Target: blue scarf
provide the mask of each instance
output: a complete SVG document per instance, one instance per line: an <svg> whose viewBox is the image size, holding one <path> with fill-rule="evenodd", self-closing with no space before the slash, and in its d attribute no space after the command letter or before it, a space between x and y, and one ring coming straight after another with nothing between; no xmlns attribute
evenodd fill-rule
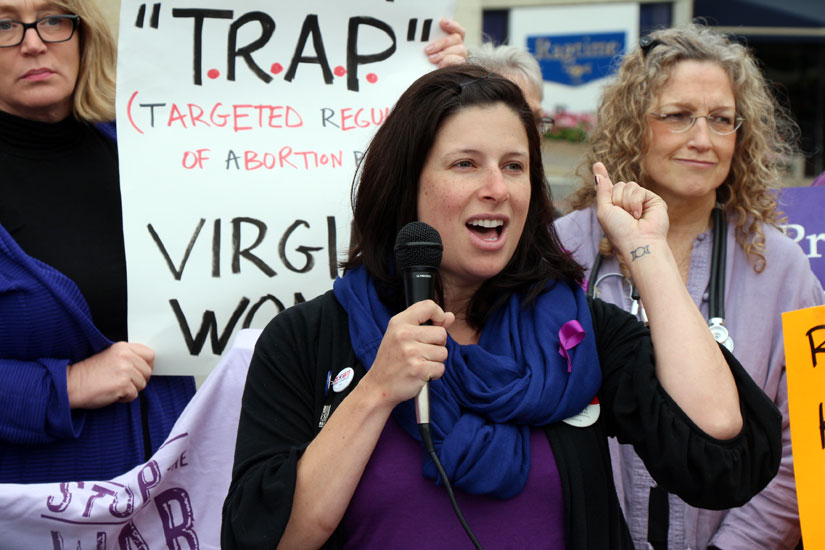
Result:
<svg viewBox="0 0 825 550"><path fill-rule="evenodd" d="M471 494L488 494L505 500L516 495L525 487L530 465L529 431L531 426L544 426L577 414L591 402L601 384L601 375L588 303L581 288L562 283L549 285L530 308L523 308L519 297L515 295L486 322L477 345L461 345L448 336L445 376L429 385L431 428L436 452L452 484ZM334 294L348 314L350 336L356 357L368 370L373 363L392 314L379 299L372 279L363 267L348 272L334 282ZM405 430L420 442L412 400L398 405L393 413ZM424 476L438 480L435 464L427 455L424 460Z"/></svg>

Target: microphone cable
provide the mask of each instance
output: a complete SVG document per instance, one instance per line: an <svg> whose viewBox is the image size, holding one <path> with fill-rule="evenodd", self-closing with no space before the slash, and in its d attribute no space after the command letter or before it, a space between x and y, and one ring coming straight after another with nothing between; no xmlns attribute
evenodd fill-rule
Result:
<svg viewBox="0 0 825 550"><path fill-rule="evenodd" d="M451 503L459 521L476 549L482 550L482 546L477 539L463 515L457 502L452 488L445 471L434 449L429 423L419 423L418 428L427 452L433 461L436 467L440 477L444 484Z"/></svg>
<svg viewBox="0 0 825 550"><path fill-rule="evenodd" d="M436 291L436 278L442 258L443 247L441 238L437 230L424 222L413 221L402 227L397 235L394 248L397 269L402 274L406 303L408 307L415 303L429 299L435 299ZM445 471L434 449L429 422L429 400L428 387L426 382L415 398L416 421L426 450L433 461L444 484L454 510L461 524L476 549L481 550L482 547L470 528L461 511Z"/></svg>

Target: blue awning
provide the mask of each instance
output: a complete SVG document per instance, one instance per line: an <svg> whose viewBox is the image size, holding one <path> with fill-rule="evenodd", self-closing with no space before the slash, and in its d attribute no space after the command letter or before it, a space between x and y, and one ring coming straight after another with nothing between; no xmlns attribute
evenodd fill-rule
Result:
<svg viewBox="0 0 825 550"><path fill-rule="evenodd" d="M762 27L810 29L813 35L819 35L825 28L825 0L784 0L780 2L776 0L694 0L694 16L705 18L710 25L726 27Z"/></svg>

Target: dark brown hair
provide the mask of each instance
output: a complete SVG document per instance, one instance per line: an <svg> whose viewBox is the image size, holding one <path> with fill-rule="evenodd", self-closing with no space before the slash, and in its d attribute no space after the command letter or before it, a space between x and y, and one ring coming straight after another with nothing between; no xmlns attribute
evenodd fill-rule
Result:
<svg viewBox="0 0 825 550"><path fill-rule="evenodd" d="M583 270L562 248L552 224L552 203L542 164L540 139L532 113L517 85L505 78L470 64L463 64L433 71L421 77L406 90L377 132L368 148L353 186L353 222L352 241L348 260L343 263L344 270L364 266L375 279L380 295L391 311L400 311L405 306L402 282L395 270L393 249L397 233L406 223L418 220L417 207L420 174L440 128L448 118L467 108L504 104L520 117L528 138L531 197L524 229L512 258L502 272L483 283L472 298L466 313L467 321L477 329L481 328L492 311L504 304L514 292L523 294L524 305L529 305L553 279L574 283L583 279Z"/></svg>

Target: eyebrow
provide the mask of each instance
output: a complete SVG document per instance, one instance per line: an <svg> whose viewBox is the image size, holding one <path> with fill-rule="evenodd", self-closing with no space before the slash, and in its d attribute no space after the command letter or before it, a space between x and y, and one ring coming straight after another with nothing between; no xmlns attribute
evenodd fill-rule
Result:
<svg viewBox="0 0 825 550"><path fill-rule="evenodd" d="M34 2L33 7L35 11L40 11L48 9L62 9L48 1L42 1L40 2ZM0 10L5 10L13 12L19 14L19 6L13 5L6 2L0 1Z"/></svg>
<svg viewBox="0 0 825 550"><path fill-rule="evenodd" d="M687 109L691 110L695 108L692 103L684 102L680 102L676 101L662 104L657 108L662 109L668 107L673 107ZM709 112L720 111L718 110L729 109L735 111L736 109L735 104L733 105L719 105L714 107L709 110Z"/></svg>
<svg viewBox="0 0 825 550"><path fill-rule="evenodd" d="M446 152L444 156L452 155L477 154L483 154L480 150L469 148L464 149L453 150ZM508 156L508 155L529 157L529 152L525 151L519 151L516 150L507 152L504 156Z"/></svg>

